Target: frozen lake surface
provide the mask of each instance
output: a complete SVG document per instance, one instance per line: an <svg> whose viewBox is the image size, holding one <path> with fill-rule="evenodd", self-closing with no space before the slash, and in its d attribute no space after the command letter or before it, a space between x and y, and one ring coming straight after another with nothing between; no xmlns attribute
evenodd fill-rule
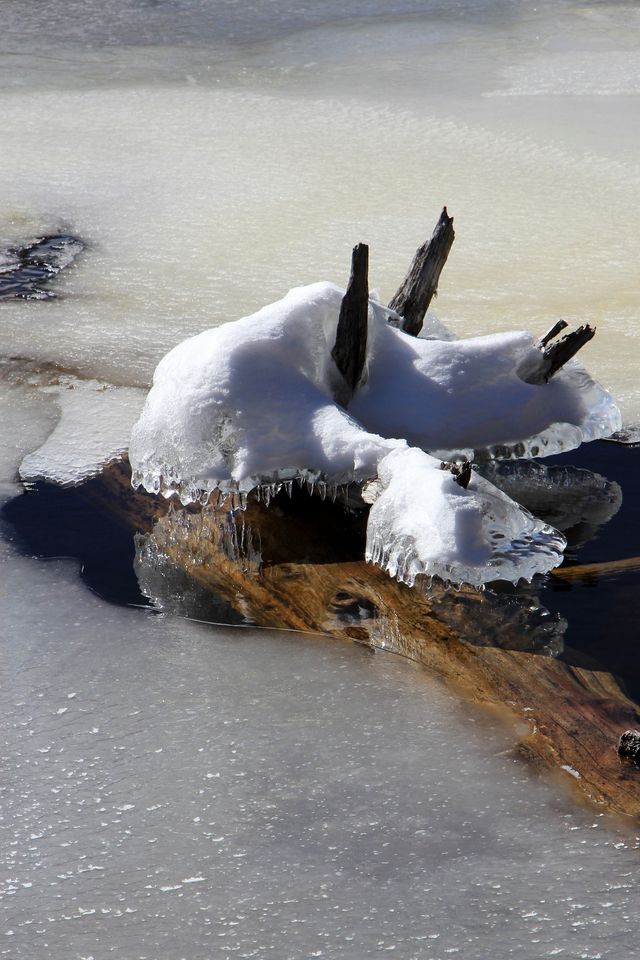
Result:
<svg viewBox="0 0 640 960"><path fill-rule="evenodd" d="M527 327L542 332L558 317L599 326L584 355L588 368L618 396L628 422L640 421L637 306L640 13L635 3L406 0L306 4L190 0L129 2L5 0L0 61L3 151L0 235L6 245L66 226L86 239L88 251L57 284L57 301L0 303L0 500L19 494L17 465L52 432L58 417L55 397L32 372L46 362L128 387L146 386L159 357L183 337L257 309L295 284L324 279L345 283L352 246L361 239L372 244L371 280L388 300L445 202L456 218L458 237L442 280L438 311L459 335ZM74 562L25 558L6 538L0 541L1 689L0 955L17 960L322 957L352 960L384 953L410 960L632 957L638 941L637 852L630 832L570 806L561 789L536 783L510 753L512 739L497 722L452 699L412 664L325 640L210 626L106 603L82 586Z"/></svg>
<svg viewBox="0 0 640 960"><path fill-rule="evenodd" d="M359 958L389 953L403 958L582 957L631 957L637 941L637 853L627 832L617 834L594 813L569 812L566 799L536 781L510 753L510 738L497 722L456 703L410 662L318 638L211 627L105 604L81 587L73 564L54 561L36 566L6 549L2 588L13 598L3 622L2 810L2 862L0 955L12 958L99 958L322 957Z"/></svg>

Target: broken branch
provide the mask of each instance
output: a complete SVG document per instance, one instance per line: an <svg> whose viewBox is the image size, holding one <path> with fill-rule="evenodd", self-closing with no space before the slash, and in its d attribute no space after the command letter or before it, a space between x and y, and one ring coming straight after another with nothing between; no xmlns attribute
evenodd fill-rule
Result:
<svg viewBox="0 0 640 960"><path fill-rule="evenodd" d="M444 207L431 238L417 250L409 270L400 287L390 302L389 307L402 317L401 330L416 337L422 328L424 317L432 299L436 295L440 274L445 264L454 239L453 218L448 215L447 208Z"/></svg>
<svg viewBox="0 0 640 960"><path fill-rule="evenodd" d="M360 382L365 364L367 344L368 292L368 274L369 248L367 244L359 243L353 248L350 279L341 305L336 334L336 341L332 351L332 356L345 382L348 389L344 396L337 398L342 405L346 406Z"/></svg>
<svg viewBox="0 0 640 960"><path fill-rule="evenodd" d="M595 329L587 325L583 325L550 345L541 353L539 359L533 368L521 374L525 382L535 385L540 385L548 382L555 373L560 369L588 342L595 336ZM547 342L552 331L549 332L541 343Z"/></svg>

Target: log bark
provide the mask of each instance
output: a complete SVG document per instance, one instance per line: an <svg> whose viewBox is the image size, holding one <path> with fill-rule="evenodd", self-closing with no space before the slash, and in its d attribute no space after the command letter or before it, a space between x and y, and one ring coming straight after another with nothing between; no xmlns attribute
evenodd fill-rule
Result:
<svg viewBox="0 0 640 960"><path fill-rule="evenodd" d="M640 770L620 761L617 751L620 736L629 729L638 730L638 706L624 692L611 674L570 665L519 646L525 631L516 622L505 646L490 645L486 637L504 634L503 611L487 595L468 588L457 594L408 588L362 560L363 517L352 519L352 526L345 532L345 514L330 502L299 495L300 501L277 497L269 508L250 497L246 512L227 512L215 507L176 509L161 498L130 489L128 464L122 462L107 468L102 476L85 484L85 496L109 510L121 522L144 535L147 554L168 558L214 596L227 600L236 612L260 625L329 634L395 652L418 662L469 699L506 712L520 734L517 752L535 765L554 770L581 800L640 820ZM475 642L464 638L473 624L480 624Z"/></svg>
<svg viewBox="0 0 640 960"><path fill-rule="evenodd" d="M402 319L401 328L410 335L417 336L422 328L425 315L433 297L437 294L439 278L447 258L455 237L452 218L444 207L431 238L418 249L408 272L399 289L389 303L389 307L395 311Z"/></svg>
<svg viewBox="0 0 640 960"><path fill-rule="evenodd" d="M361 242L353 248L350 277L339 315L335 344L332 351L332 356L344 380L346 387L345 391L338 391L337 401L346 407L361 380L366 359L367 339L368 305L369 294L368 279L369 247Z"/></svg>

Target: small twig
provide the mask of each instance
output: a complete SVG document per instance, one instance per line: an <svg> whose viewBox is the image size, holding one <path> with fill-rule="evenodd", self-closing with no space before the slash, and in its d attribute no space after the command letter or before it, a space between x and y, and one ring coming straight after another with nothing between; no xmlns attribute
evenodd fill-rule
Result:
<svg viewBox="0 0 640 960"><path fill-rule="evenodd" d="M561 566L549 572L554 579L569 580L580 580L591 581L603 577L633 573L640 571L640 556L618 560L568 566Z"/></svg>
<svg viewBox="0 0 640 960"><path fill-rule="evenodd" d="M562 368L584 345L592 339L596 331L588 325L580 327L556 341L539 354L539 358L532 363L528 362L517 372L525 382L535 385L541 385L548 382L558 370Z"/></svg>
<svg viewBox="0 0 640 960"><path fill-rule="evenodd" d="M453 474L453 480L464 489L468 488L472 473L472 465L470 461L465 461L461 466L455 463L442 461L440 465L442 470L447 470Z"/></svg>

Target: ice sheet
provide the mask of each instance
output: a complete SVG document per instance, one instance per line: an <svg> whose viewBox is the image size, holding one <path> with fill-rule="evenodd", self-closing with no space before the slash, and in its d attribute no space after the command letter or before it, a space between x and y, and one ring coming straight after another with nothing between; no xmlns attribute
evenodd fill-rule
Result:
<svg viewBox="0 0 640 960"><path fill-rule="evenodd" d="M601 814L568 808L556 786L549 787L512 758L512 734L465 702L455 703L427 673L397 656L367 655L355 645L268 631L224 630L105 604L81 587L71 563L37 562L12 555L3 567L3 587L11 601L3 607L2 776L1 856L2 950L10 960L69 960L70 956L205 960L239 956L349 960L378 957L540 960L544 956L633 958L638 943L637 850L624 827L607 828Z"/></svg>
<svg viewBox="0 0 640 960"><path fill-rule="evenodd" d="M144 400L144 391L133 388L118 388L96 381L85 381L63 375L57 384L40 388L42 393L52 395L60 409L60 417L55 427L43 444L24 458L20 465L19 474L22 481L48 480L64 486L81 482L91 476L97 475L107 463L126 452L132 425L139 414Z"/></svg>

